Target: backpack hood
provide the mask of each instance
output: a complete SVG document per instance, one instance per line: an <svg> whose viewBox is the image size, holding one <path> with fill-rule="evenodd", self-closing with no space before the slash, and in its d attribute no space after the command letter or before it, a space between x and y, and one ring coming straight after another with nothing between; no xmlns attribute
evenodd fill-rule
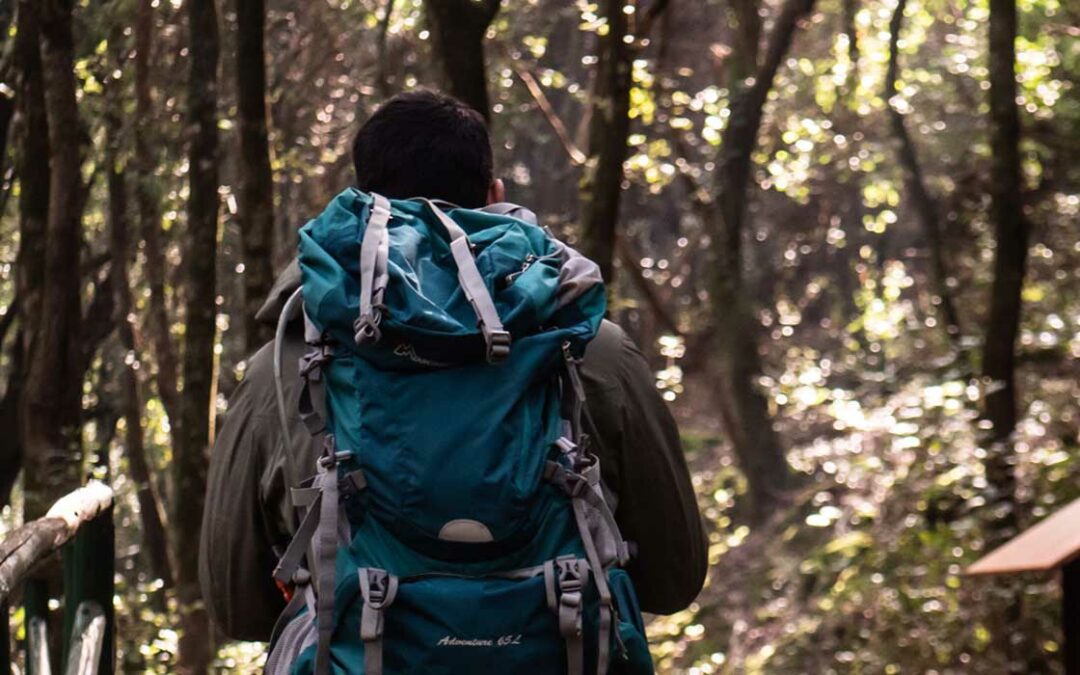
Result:
<svg viewBox="0 0 1080 675"><path fill-rule="evenodd" d="M473 305L459 282L459 270L450 246L450 236L440 221L439 207L423 200L395 200L390 203L386 271L388 278L381 304L381 332L389 338L376 345L356 346L355 335L360 302L360 260L363 238L373 211L374 197L353 188L340 193L320 216L301 228L299 264L303 281L305 312L316 328L367 357L377 358L387 350L401 352L403 344L412 353L440 364L475 360L485 353L484 340ZM444 206L445 214L465 232L480 275L502 323L514 341L545 332L557 331L578 355L595 333L607 307L599 267L537 226L531 212L508 205L497 205L481 211Z"/></svg>

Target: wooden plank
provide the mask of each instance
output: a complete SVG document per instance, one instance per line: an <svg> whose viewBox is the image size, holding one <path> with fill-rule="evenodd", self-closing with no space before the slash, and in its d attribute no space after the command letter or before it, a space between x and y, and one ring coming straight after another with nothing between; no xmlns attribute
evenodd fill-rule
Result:
<svg viewBox="0 0 1080 675"><path fill-rule="evenodd" d="M0 601L5 600L19 583L23 580L33 567L73 537L80 527L111 506L113 497L112 490L100 482L92 481L84 487L76 490L58 500L44 517L21 526L0 541Z"/></svg>
<svg viewBox="0 0 1080 675"><path fill-rule="evenodd" d="M966 575L986 575L1036 571L1048 571L1059 567L1080 556L1080 499L1077 499L985 556L967 568Z"/></svg>

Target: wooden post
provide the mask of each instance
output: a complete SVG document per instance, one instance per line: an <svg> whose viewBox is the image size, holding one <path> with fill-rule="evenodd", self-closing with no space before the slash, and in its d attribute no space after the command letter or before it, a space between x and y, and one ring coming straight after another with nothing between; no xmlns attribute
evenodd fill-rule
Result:
<svg viewBox="0 0 1080 675"><path fill-rule="evenodd" d="M26 671L28 675L51 675L48 640L39 641L32 627L36 619L47 626L49 612L48 605L49 598L48 583L45 579L31 579L26 581L24 588L24 601L26 634L25 647L25 655Z"/></svg>
<svg viewBox="0 0 1080 675"><path fill-rule="evenodd" d="M109 506L92 519L82 525L71 541L66 544L63 550L64 570L65 608L63 629L64 663L68 662L72 646L78 609L84 601L93 601L102 608L105 618L105 630L97 672L101 675L112 675L114 671L115 651L114 620L114 538L113 508Z"/></svg>
<svg viewBox="0 0 1080 675"><path fill-rule="evenodd" d="M1065 671L1066 675L1080 675L1080 558L1063 565L1062 570L1063 647Z"/></svg>
<svg viewBox="0 0 1080 675"><path fill-rule="evenodd" d="M11 654L10 631L10 610L8 602L4 601L0 603L0 675L10 675L11 671Z"/></svg>

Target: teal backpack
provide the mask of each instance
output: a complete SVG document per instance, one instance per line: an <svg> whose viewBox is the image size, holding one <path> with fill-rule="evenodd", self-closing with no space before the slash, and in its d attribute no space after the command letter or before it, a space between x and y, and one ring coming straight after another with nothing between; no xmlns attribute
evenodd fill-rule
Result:
<svg viewBox="0 0 1080 675"><path fill-rule="evenodd" d="M605 292L597 266L538 227L530 211L506 204L471 211L425 200L391 200L350 189L337 196L323 213L299 232L303 286L287 303L279 324L275 358L279 411L290 448L281 385L281 340L288 320L303 313L308 350L299 367L304 383L299 415L324 448L313 477L291 492L301 522L274 575L292 596L275 629L265 672L274 675L399 675L417 673L637 674L654 672L631 580L622 568L630 555L604 497L599 465L583 430L584 394L578 363L605 312Z"/></svg>

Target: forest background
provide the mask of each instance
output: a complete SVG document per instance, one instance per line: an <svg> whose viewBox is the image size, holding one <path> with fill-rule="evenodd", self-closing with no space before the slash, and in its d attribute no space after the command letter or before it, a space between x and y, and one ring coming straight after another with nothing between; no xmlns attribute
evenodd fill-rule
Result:
<svg viewBox="0 0 1080 675"><path fill-rule="evenodd" d="M423 86L442 87L486 114L509 195L601 263L612 294L611 314L641 345L678 419L710 538L708 587L688 610L650 623L654 656L663 673L879 673L1056 672L1061 644L1057 587L1050 576L988 581L963 577L966 563L1080 494L1080 227L1080 99L1074 81L1080 61L1080 6L1059 0L540 0L502 3L495 0L6 0L0 3L0 473L1 532L42 514L55 499L94 474L116 488L119 660L128 672L253 672L263 646L228 643L208 652L195 647L211 632L199 604L195 559L212 431L252 352L271 336L253 317L278 272L294 255L297 229L353 179L348 147L360 122L389 95Z"/></svg>

